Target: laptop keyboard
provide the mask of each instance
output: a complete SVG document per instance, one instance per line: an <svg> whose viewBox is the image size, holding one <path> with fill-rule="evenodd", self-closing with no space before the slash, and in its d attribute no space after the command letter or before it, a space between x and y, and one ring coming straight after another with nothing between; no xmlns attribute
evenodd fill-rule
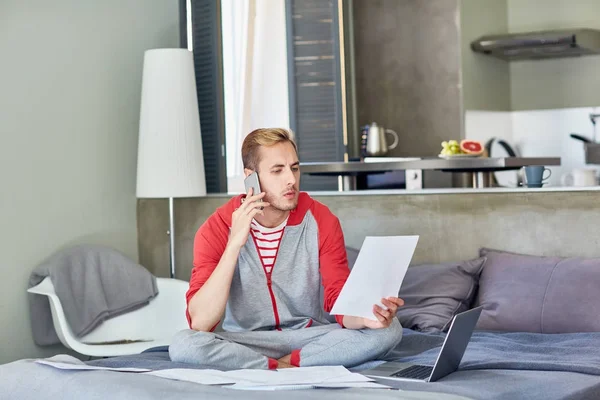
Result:
<svg viewBox="0 0 600 400"><path fill-rule="evenodd" d="M423 379L428 378L431 374L434 367L417 365L414 365L395 373L390 376L395 377L408 378L419 379Z"/></svg>

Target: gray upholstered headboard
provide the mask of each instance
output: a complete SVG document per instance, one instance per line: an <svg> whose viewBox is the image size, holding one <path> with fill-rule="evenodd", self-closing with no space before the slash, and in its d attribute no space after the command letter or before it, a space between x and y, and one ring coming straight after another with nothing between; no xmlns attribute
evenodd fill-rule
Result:
<svg viewBox="0 0 600 400"><path fill-rule="evenodd" d="M358 192L324 194L316 192L313 197L327 205L340 219L348 246L359 248L366 235L421 235L412 263L454 261L477 257L479 248L484 246L504 250L536 255L600 257L600 190L556 190L546 189L505 191L493 189L484 190L401 192L380 192L368 195ZM140 263L159 276L168 276L169 267L168 226L168 204L166 200L138 200L138 236ZM217 195L203 198L175 199L177 277L188 281L192 266L192 249L195 232L205 219L231 196Z"/></svg>

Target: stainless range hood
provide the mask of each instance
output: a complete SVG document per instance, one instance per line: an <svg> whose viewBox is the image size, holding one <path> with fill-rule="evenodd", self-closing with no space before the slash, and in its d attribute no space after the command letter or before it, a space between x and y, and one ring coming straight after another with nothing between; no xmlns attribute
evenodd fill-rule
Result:
<svg viewBox="0 0 600 400"><path fill-rule="evenodd" d="M543 59L548 59L600 54L600 31L591 29L572 29L570 30L555 30L495 35L490 35L481 37L471 43L472 51L485 54L509 61Z"/></svg>

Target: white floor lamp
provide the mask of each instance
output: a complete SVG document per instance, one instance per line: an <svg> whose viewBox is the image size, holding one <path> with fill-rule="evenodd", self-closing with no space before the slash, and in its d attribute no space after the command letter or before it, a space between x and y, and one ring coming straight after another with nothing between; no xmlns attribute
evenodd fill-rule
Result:
<svg viewBox="0 0 600 400"><path fill-rule="evenodd" d="M200 197L206 195L205 173L199 115L192 52L186 49L153 49L145 52L144 57L139 127L136 194L138 198L169 198L170 277L175 278L174 198Z"/></svg>

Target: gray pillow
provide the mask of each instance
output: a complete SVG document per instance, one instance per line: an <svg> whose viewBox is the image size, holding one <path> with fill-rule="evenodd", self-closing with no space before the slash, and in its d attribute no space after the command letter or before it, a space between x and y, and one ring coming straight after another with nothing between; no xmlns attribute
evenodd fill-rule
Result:
<svg viewBox="0 0 600 400"><path fill-rule="evenodd" d="M350 247L346 247L347 256L349 268L352 269L358 257L359 251L360 250Z"/></svg>
<svg viewBox="0 0 600 400"><path fill-rule="evenodd" d="M479 288L475 303L485 307L476 326L481 330L545 333L566 333L600 331L600 320L596 310L600 305L600 258L589 259L533 256L482 248L479 255L487 257L480 279Z"/></svg>
<svg viewBox="0 0 600 400"><path fill-rule="evenodd" d="M398 296L405 301L405 305L398 309L397 316L403 327L423 332L438 332L447 330L454 315L470 308L476 294L480 271L485 261L485 257L464 261L412 266L408 269Z"/></svg>

